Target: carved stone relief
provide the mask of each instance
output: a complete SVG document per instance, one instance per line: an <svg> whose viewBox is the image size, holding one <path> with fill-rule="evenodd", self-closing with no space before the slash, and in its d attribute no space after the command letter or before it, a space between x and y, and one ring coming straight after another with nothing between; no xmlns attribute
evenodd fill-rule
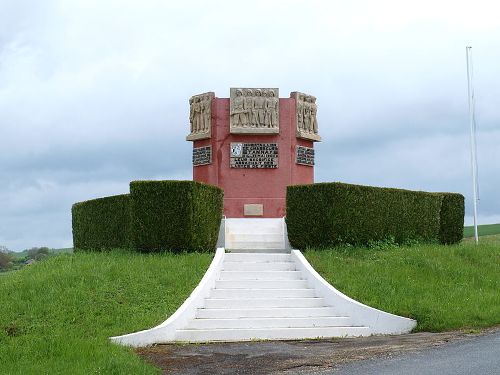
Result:
<svg viewBox="0 0 500 375"><path fill-rule="evenodd" d="M275 88L230 88L230 133L257 134L275 134L279 133L279 89Z"/></svg>
<svg viewBox="0 0 500 375"><path fill-rule="evenodd" d="M292 92L291 97L296 99L296 137L316 141L321 141L321 138L318 133L317 111L316 98L313 96L298 92Z"/></svg>
<svg viewBox="0 0 500 375"><path fill-rule="evenodd" d="M191 141L209 138L211 137L211 106L212 100L216 95L212 92L209 92L193 96L189 99L190 107L190 134L186 138L186 140Z"/></svg>

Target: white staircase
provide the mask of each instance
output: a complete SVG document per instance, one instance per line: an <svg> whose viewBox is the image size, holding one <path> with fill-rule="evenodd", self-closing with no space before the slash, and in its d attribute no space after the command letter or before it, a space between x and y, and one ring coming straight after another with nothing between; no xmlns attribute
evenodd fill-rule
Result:
<svg viewBox="0 0 500 375"><path fill-rule="evenodd" d="M309 286L301 271L297 270L290 254L274 253L227 253L224 258L220 275L202 306L196 310L195 318L191 320L185 328L177 330L176 341L202 342L211 341L240 341L256 339L283 339L329 337L357 336L370 334L370 329L365 326L355 326L349 317L343 316L326 304L323 298L316 296L315 290Z"/></svg>
<svg viewBox="0 0 500 375"><path fill-rule="evenodd" d="M224 247L218 248L211 265L197 287L179 309L163 323L150 329L111 338L114 342L134 346L144 346L159 343L182 342L269 340L364 336L375 334L395 334L410 332L416 325L416 321L378 310L353 300L328 284L312 267L299 250L289 250L284 219L226 219L218 242Z"/></svg>

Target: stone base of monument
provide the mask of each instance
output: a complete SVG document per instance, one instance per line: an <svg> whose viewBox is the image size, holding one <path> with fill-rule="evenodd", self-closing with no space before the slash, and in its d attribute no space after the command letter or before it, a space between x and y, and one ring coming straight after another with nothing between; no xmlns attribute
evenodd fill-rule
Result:
<svg viewBox="0 0 500 375"><path fill-rule="evenodd" d="M346 296L325 281L312 267L298 250L287 249L286 230L284 219L227 219L224 230L226 247L232 248L230 252L218 247L212 263L198 286L180 308L165 322L151 329L112 338L117 343L138 347L160 343L179 342L239 341L260 340L281 340L365 336L377 334L398 334L410 332L416 326L416 321L384 312L362 304ZM250 248L251 244L268 252L238 252L256 250ZM247 246L242 251L234 246Z"/></svg>

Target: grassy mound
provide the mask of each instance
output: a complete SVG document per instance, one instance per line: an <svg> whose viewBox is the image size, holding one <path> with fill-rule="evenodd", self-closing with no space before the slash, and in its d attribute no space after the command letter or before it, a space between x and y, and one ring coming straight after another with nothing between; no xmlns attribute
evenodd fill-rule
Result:
<svg viewBox="0 0 500 375"><path fill-rule="evenodd" d="M479 328L500 324L500 236L483 237L478 247L470 239L458 245L447 246L437 245L418 245L410 247L382 246L370 248L358 248L322 250L309 250L304 254L317 271L334 286L352 298L371 306L396 314L413 318L418 321L416 331L440 331L464 328Z"/></svg>
<svg viewBox="0 0 500 375"><path fill-rule="evenodd" d="M65 254L48 259L16 272L9 273L0 278L0 372L7 374L157 374L157 369L141 360L128 348L112 344L108 337L151 327L165 320L166 316L172 314L191 292L203 276L212 258L211 254L141 254L117 250L108 252Z"/></svg>

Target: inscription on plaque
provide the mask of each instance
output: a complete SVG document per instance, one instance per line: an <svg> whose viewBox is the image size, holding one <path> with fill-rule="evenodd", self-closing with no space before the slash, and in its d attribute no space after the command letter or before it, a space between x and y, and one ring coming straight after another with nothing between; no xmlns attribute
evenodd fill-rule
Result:
<svg viewBox="0 0 500 375"><path fill-rule="evenodd" d="M278 144L274 143L231 143L230 152L230 168L248 168L252 169L265 168L278 168Z"/></svg>
<svg viewBox="0 0 500 375"><path fill-rule="evenodd" d="M197 166L211 164L212 160L212 153L211 146L207 146L203 147L193 148L192 161L194 166Z"/></svg>
<svg viewBox="0 0 500 375"><path fill-rule="evenodd" d="M312 148L301 146L297 146L296 151L296 163L299 164L311 166L314 166L314 162L315 156L314 149Z"/></svg>

